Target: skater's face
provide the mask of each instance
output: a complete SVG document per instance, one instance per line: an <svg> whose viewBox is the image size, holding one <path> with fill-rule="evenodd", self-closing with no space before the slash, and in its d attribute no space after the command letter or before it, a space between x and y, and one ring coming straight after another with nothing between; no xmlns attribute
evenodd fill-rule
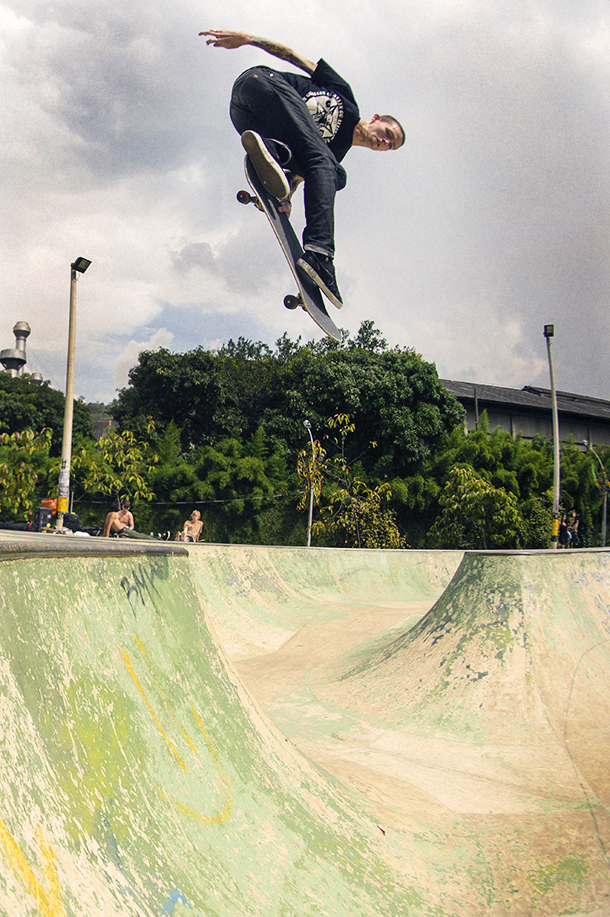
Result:
<svg viewBox="0 0 610 917"><path fill-rule="evenodd" d="M365 145L371 149L383 151L390 150L395 150L404 144L404 138L400 127L396 122L381 120L379 115L375 114L372 120L368 123L365 138Z"/></svg>

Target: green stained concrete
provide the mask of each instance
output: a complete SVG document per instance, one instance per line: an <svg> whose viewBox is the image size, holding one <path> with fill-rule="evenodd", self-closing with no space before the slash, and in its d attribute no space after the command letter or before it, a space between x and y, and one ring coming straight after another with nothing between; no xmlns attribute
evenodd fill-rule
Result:
<svg viewBox="0 0 610 917"><path fill-rule="evenodd" d="M306 755L366 796L378 820L391 830L405 874L422 856L435 864L437 883L453 895L465 894L464 912L509 915L610 912L609 884L610 708L610 554L606 552L472 553L460 558L439 552L314 552L200 545L190 560L211 614L243 680L275 723ZM311 585L332 575L342 585L334 593L324 587L312 603ZM277 600L260 585L272 583Z"/></svg>
<svg viewBox="0 0 610 917"><path fill-rule="evenodd" d="M335 551L203 545L191 547L37 536L0 539L0 910L1 916L190 915L443 917L608 914L610 825L609 729L610 553L466 555L434 552Z"/></svg>
<svg viewBox="0 0 610 917"><path fill-rule="evenodd" d="M186 552L152 549L135 556L128 549L92 557L0 554L0 649L1 691L0 914L171 914L186 903L196 915L271 914L377 914L384 906L400 914L414 891L383 862L380 830L354 809L342 788L329 782L266 723L219 652L201 614ZM47 849L57 858L51 869ZM416 913L430 913L424 904Z"/></svg>

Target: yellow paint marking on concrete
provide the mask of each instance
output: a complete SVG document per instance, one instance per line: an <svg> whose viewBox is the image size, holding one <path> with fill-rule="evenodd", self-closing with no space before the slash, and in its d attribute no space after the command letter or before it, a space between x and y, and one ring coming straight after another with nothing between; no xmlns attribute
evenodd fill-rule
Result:
<svg viewBox="0 0 610 917"><path fill-rule="evenodd" d="M35 899L42 917L67 917L66 912L62 904L59 882L57 874L55 853L52 849L44 840L42 830L39 826L36 833L40 848L44 875L49 887L48 894L42 887L29 864L17 842L0 819L0 843L3 848L4 856L18 878Z"/></svg>
<svg viewBox="0 0 610 917"><path fill-rule="evenodd" d="M209 815L205 815L194 810L170 796L160 787L159 789L161 797L167 802L171 803L177 810L188 817L205 824L221 824L229 819L233 806L232 797L220 811Z"/></svg>
<svg viewBox="0 0 610 917"><path fill-rule="evenodd" d="M187 768L173 744L165 732L142 686L139 681L134 669L130 658L127 652L121 648L122 657L128 671L141 694L152 717L160 733L164 738L179 764L188 773Z"/></svg>
<svg viewBox="0 0 610 917"><path fill-rule="evenodd" d="M175 723L181 732L185 740L196 756L198 753L197 748L175 714L156 676L146 648L137 635L135 635L136 642L145 661L156 686L164 701Z"/></svg>
<svg viewBox="0 0 610 917"><path fill-rule="evenodd" d="M160 786L159 791L164 800L172 803L180 812L205 824L220 824L224 822L230 817L233 807L233 800L231 787L220 758L202 721L193 706L190 707L199 726L203 733L207 748L214 763L219 777L224 785L228 799L221 810L210 815L204 815L168 795ZM181 766L188 774L188 769L165 732L155 711L135 672L129 655L125 650L121 649L124 662L131 676L139 690L155 723ZM195 744L179 720L167 698L155 674L146 648L136 634L136 642L159 692L174 721L188 744L195 754L199 754Z"/></svg>
<svg viewBox="0 0 610 917"><path fill-rule="evenodd" d="M225 785L228 797L228 801L217 819L216 824L226 820L230 816L233 806L233 800L231 786L219 756L204 725L193 706L192 705L191 709L204 735L208 750L215 764L218 773Z"/></svg>
<svg viewBox="0 0 610 917"><path fill-rule="evenodd" d="M45 841L41 825L37 827L36 835L41 853L42 859L43 870L47 884L49 897L55 913L63 915L64 911L61 900L61 893L56 865L56 857L54 849Z"/></svg>

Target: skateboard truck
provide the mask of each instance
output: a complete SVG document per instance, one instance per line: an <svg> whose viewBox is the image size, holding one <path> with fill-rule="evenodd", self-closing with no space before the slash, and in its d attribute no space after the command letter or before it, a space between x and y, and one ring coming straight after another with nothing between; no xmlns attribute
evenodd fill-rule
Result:
<svg viewBox="0 0 610 917"><path fill-rule="evenodd" d="M284 306L291 311L301 307L328 336L337 341L341 341L341 333L328 314L324 305L319 287L307 275L302 275L297 267L297 263L303 252L301 245L297 238L286 214L278 207L278 201L264 188L250 159L246 156L244 162L245 174L252 193L243 189L236 194L237 200L240 204L252 204L265 214L285 256L299 291L297 295L284 296Z"/></svg>
<svg viewBox="0 0 610 917"><path fill-rule="evenodd" d="M265 212L259 198L245 190L240 190L236 196L239 203L246 205L251 203L255 205L260 211ZM290 310L295 310L299 307L301 307L307 311L302 298L300 294L296 296L291 294L285 296L283 301L286 308Z"/></svg>
<svg viewBox="0 0 610 917"><path fill-rule="evenodd" d="M240 190L236 196L239 203L246 205L252 203L258 209L262 212L265 212L262 204L257 196L251 195L248 191Z"/></svg>

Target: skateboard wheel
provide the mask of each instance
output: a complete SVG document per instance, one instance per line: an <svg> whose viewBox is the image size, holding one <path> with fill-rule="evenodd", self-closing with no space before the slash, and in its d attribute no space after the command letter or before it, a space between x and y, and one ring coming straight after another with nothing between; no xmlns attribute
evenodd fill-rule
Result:
<svg viewBox="0 0 610 917"><path fill-rule="evenodd" d="M287 295L284 299L284 304L287 309L291 310L295 310L300 305L299 300L296 296L292 295Z"/></svg>
<svg viewBox="0 0 610 917"><path fill-rule="evenodd" d="M244 204L248 204L251 198L250 194L246 191L240 189L236 196L239 203Z"/></svg>

